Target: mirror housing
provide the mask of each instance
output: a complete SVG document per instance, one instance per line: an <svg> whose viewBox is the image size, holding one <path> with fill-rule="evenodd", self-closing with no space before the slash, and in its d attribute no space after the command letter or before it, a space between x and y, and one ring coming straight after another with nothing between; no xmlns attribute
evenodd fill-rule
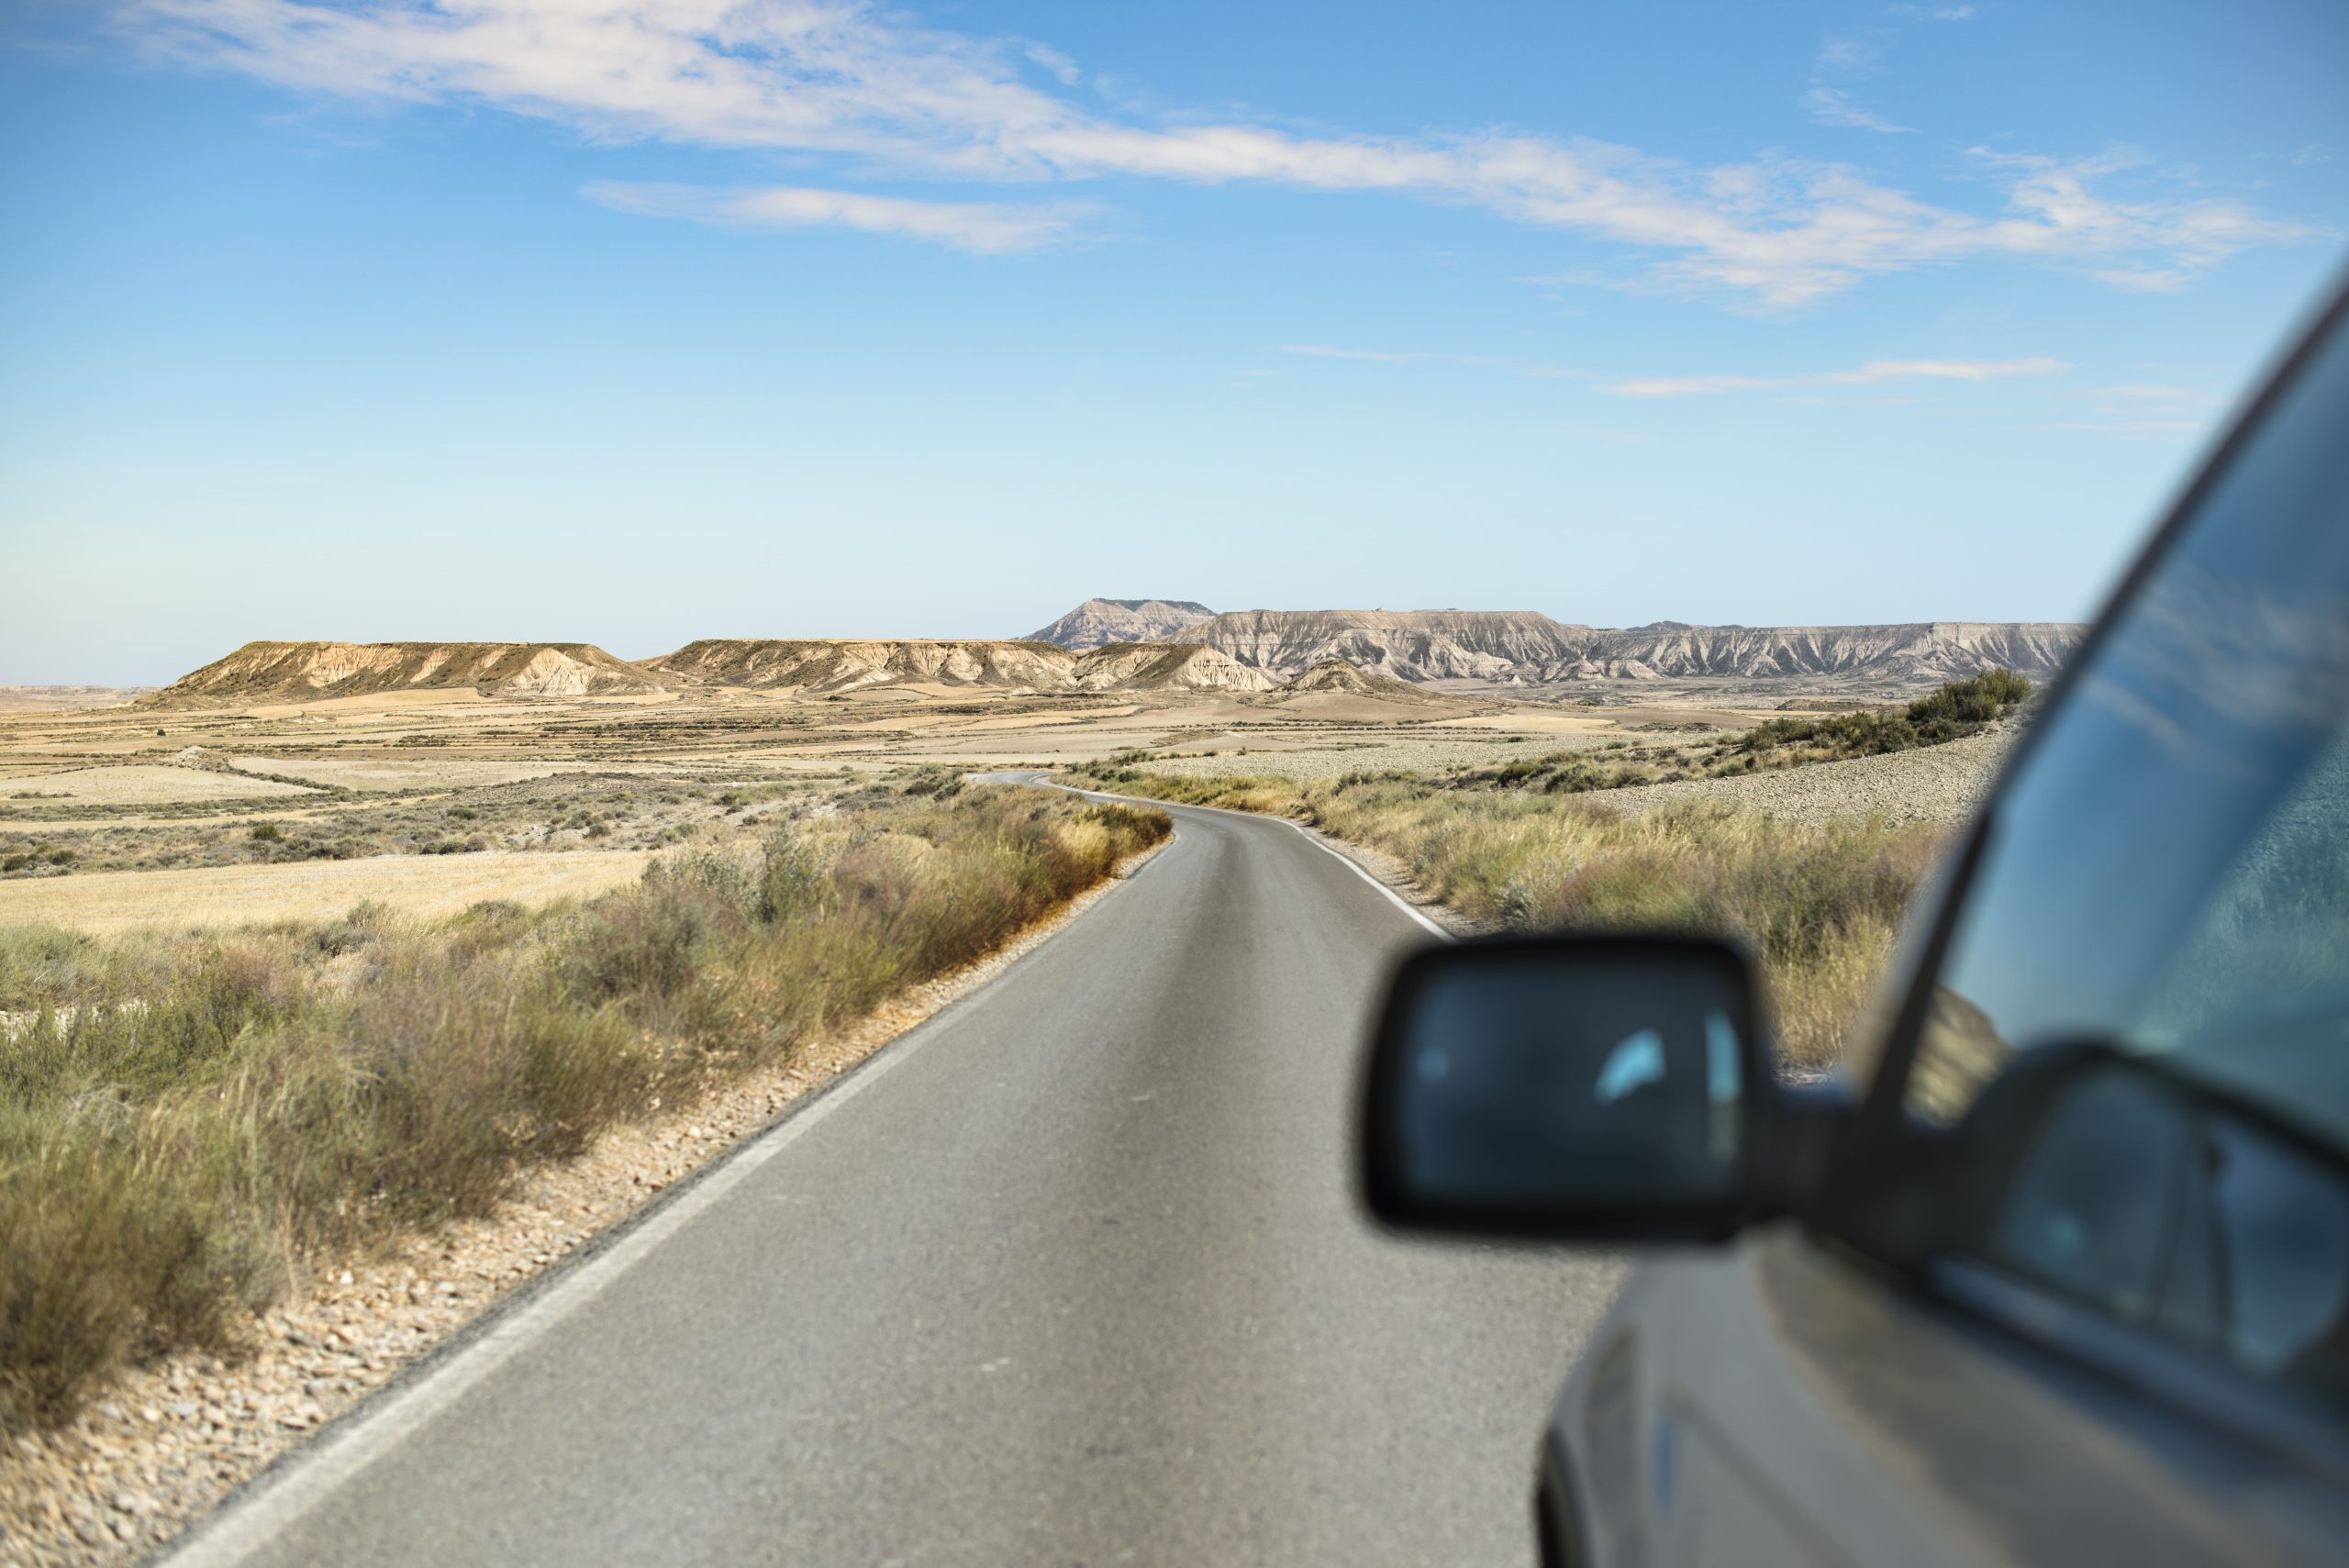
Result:
<svg viewBox="0 0 2349 1568"><path fill-rule="evenodd" d="M1363 1106L1360 1178L1370 1212L1394 1229L1542 1240L1719 1240L1760 1214L1775 1094L1749 961L1728 942L1684 937L1590 936L1486 940L1425 950L1405 959L1393 978L1371 1051Z"/></svg>

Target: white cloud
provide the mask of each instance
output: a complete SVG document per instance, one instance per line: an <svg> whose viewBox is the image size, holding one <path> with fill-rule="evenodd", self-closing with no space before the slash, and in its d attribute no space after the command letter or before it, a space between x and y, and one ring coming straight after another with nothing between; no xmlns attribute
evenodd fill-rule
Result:
<svg viewBox="0 0 2349 1568"><path fill-rule="evenodd" d="M1822 69L1865 74L1873 73L1881 68L1881 50L1877 46L1861 40L1830 35L1823 39L1817 60L1818 66Z"/></svg>
<svg viewBox="0 0 2349 1568"><path fill-rule="evenodd" d="M583 194L599 204L620 211L733 227L763 228L835 227L925 239L975 252L998 253L1033 249L1062 238L1073 221L1068 211L1003 205L920 201L811 187L710 188L679 184L600 181L583 187Z"/></svg>
<svg viewBox="0 0 2349 1568"><path fill-rule="evenodd" d="M1860 128L1887 133L1906 133L1913 128L1888 121L1863 106L1843 91L1823 85L1813 85L1804 95L1802 103L1815 121L1830 126Z"/></svg>
<svg viewBox="0 0 2349 1568"><path fill-rule="evenodd" d="M1714 375L1639 378L1598 385L1594 390L1607 395L1640 398L1656 398L1846 384L1868 384L1908 380L1943 380L1976 383L2009 377L2056 374L2070 368L2065 361L2044 356L2006 361L1876 361L1851 370L1809 373L1788 376Z"/></svg>
<svg viewBox="0 0 2349 1568"><path fill-rule="evenodd" d="M1075 86L1082 81L1082 71L1074 61L1067 55L1042 43L1030 43L1024 49L1027 58L1052 74L1065 86Z"/></svg>
<svg viewBox="0 0 2349 1568"><path fill-rule="evenodd" d="M1881 71L1881 50L1876 45L1856 39L1829 35L1822 40L1810 85L1800 102L1815 122L1831 127L1865 129L1884 133L1904 133L1912 128L1894 123L1872 111L1844 89L1827 84L1820 77L1833 72L1854 77L1876 75Z"/></svg>
<svg viewBox="0 0 2349 1568"><path fill-rule="evenodd" d="M484 105L569 126L590 137L856 157L864 169L983 182L1074 180L1113 175L1207 183L1249 181L1329 191L1385 191L1483 207L1508 218L1627 246L1651 256L1650 279L1667 285L1738 291L1774 306L1796 306L1880 273L1988 255L2083 260L2127 277L2165 268L2198 274L2236 250L2300 233L2221 201L2110 203L2089 193L2094 163L2008 159L1994 165L2013 183L2008 211L1996 217L1932 206L1842 166L1769 157L1743 164L1696 168L1618 146L1492 130L1441 138L1308 137L1261 125L1111 118L1034 85L1017 47L917 28L854 0L605 0L558 6L533 0L117 0L124 17L152 50L189 64L242 72L292 88L351 98Z"/></svg>

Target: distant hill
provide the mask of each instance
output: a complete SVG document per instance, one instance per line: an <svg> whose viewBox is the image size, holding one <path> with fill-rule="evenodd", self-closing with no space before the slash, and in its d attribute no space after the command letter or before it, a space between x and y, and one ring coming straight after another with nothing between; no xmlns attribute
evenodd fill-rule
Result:
<svg viewBox="0 0 2349 1568"><path fill-rule="evenodd" d="M2001 666L2040 678L2055 673L2085 628L2064 624L1942 622L1839 627L1700 627L1665 620L1625 630L1558 622L1532 611L1255 611L1219 614L1191 634L1246 666L1288 680L1334 659L1375 675L1411 682L1469 680L1513 685L1541 685L1595 679L1840 677L1908 684L1958 678Z"/></svg>
<svg viewBox="0 0 2349 1568"><path fill-rule="evenodd" d="M1274 678L1196 642L1121 644L1077 652L1039 640L814 639L708 639L643 662L645 668L667 679L709 684L836 693L896 684L925 684L1058 692L1172 689L1262 691L1275 685Z"/></svg>
<svg viewBox="0 0 2349 1568"><path fill-rule="evenodd" d="M0 685L0 711L78 709L125 705L157 690L148 686L116 687L94 685Z"/></svg>
<svg viewBox="0 0 2349 1568"><path fill-rule="evenodd" d="M587 643L254 641L143 699L153 706L210 701L299 701L407 690L473 690L484 695L518 697L562 697L662 691L665 687L643 670Z"/></svg>
<svg viewBox="0 0 2349 1568"><path fill-rule="evenodd" d="M1282 698L1316 693L1333 693L1415 704L1439 702L1443 699L1399 679L1364 671L1340 658L1330 658L1319 663L1283 684L1277 695Z"/></svg>
<svg viewBox="0 0 2349 1568"><path fill-rule="evenodd" d="M1116 599L1092 598L1026 639L1079 651L1112 644L1181 641L1214 614L1204 606L1191 601L1154 599Z"/></svg>
<svg viewBox="0 0 2349 1568"><path fill-rule="evenodd" d="M1335 658L1371 673L1406 681L1462 680L1505 681L1526 671L1549 669L1575 659L1591 633L1589 627L1565 626L1530 610L1246 610L1217 617L1197 629L1198 640L1230 654L1241 663L1287 679Z"/></svg>
<svg viewBox="0 0 2349 1568"><path fill-rule="evenodd" d="M2076 644L2085 628L2066 624L1933 622L1872 626L1773 628L1659 626L1596 633L1583 658L1564 678L1596 675L1631 679L1686 676L1851 675L1898 681L1948 681L2002 667L2041 679L2055 673Z"/></svg>

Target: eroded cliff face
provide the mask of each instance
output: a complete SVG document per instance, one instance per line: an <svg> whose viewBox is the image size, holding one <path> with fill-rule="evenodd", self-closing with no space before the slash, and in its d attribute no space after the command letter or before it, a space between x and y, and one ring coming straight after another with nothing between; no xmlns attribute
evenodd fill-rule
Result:
<svg viewBox="0 0 2349 1568"><path fill-rule="evenodd" d="M1506 680L1527 672L1546 669L1575 657L1590 628L1561 624L1535 612L1396 611L1255 611L1219 615L1197 629L1198 639L1246 665L1288 678L1334 658L1367 672L1414 682L1434 679Z"/></svg>
<svg viewBox="0 0 2349 1568"><path fill-rule="evenodd" d="M2084 629L2061 624L1935 622L1870 626L1755 628L1663 623L1635 628L1602 629L1557 621L1532 612L1252 611L1218 616L1199 628L1198 638L1245 665L1289 679L1335 658L1361 670L1409 682L1467 679L1510 684L1544 684L1588 679L1837 677L1900 682L1954 679L2000 666L2042 678L2055 672Z"/></svg>
<svg viewBox="0 0 2349 1568"><path fill-rule="evenodd" d="M1268 691L1278 684L1272 676L1243 665L1219 651L1197 642L1115 644L1090 651L1077 658L1074 675L1081 689L1097 690L1181 689L1253 692Z"/></svg>
<svg viewBox="0 0 2349 1568"><path fill-rule="evenodd" d="M1270 677L1197 643L1121 644L1080 653L1039 641L878 639L718 639L700 641L646 662L646 668L668 679L713 685L796 689L831 693L915 682L1045 692L1174 689L1262 691L1277 684Z"/></svg>
<svg viewBox="0 0 2349 1568"><path fill-rule="evenodd" d="M145 700L161 706L227 700L246 702L298 701L409 690L473 690L484 695L520 697L560 697L659 692L664 684L643 670L587 643L256 641L185 676Z"/></svg>
<svg viewBox="0 0 2349 1568"><path fill-rule="evenodd" d="M1190 601L1154 599L1116 599L1092 598L1025 639L1046 642L1072 651L1082 651L1108 645L1197 641L1189 634L1214 616L1205 606Z"/></svg>
<svg viewBox="0 0 2349 1568"><path fill-rule="evenodd" d="M1585 655L1586 673L1632 678L1712 675L1744 676L1850 675L1886 680L1950 680L2003 667L2041 679L2056 672L2085 628L2063 624L1934 622L1875 626L1775 628L1677 627L1598 632Z"/></svg>

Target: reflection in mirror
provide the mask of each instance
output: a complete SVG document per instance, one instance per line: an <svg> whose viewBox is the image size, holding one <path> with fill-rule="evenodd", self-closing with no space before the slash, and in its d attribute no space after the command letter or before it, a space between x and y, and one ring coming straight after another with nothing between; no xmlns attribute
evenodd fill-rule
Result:
<svg viewBox="0 0 2349 1568"><path fill-rule="evenodd" d="M1482 944L1422 954L1399 977L1384 1023L1372 1086L1373 1203L1392 1217L1429 1220L1516 1217L1566 1224L1583 1211L1712 1209L1742 1202L1748 1151L1748 1085L1758 1058L1743 961L1719 944L1611 939Z"/></svg>

